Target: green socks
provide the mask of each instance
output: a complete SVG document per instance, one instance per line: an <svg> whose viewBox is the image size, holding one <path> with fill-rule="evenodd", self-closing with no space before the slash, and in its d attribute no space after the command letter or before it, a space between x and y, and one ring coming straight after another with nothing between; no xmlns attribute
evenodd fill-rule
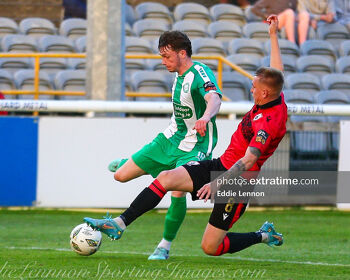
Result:
<svg viewBox="0 0 350 280"><path fill-rule="evenodd" d="M175 197L171 196L171 206L170 206L166 215L165 222L163 237L168 241L172 242L174 238L175 239L177 233L185 217L187 208L186 203L186 196L184 197Z"/></svg>

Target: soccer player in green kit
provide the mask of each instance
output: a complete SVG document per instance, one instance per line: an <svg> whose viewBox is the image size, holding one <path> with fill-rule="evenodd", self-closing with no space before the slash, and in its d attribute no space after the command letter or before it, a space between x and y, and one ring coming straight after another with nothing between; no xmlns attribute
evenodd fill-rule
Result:
<svg viewBox="0 0 350 280"><path fill-rule="evenodd" d="M177 72L172 89L173 112L170 125L151 142L127 159L116 159L109 164L109 170L114 173L115 181L126 182L142 175L149 174L156 178L161 171L172 169L187 163L211 158L211 154L217 143L217 130L215 122L215 117L219 110L221 103L221 93L213 73L205 64L191 60L192 50L191 43L186 34L178 31L167 31L160 36L158 48L163 62L169 72ZM163 238L154 252L148 259L153 260L161 260L168 259L171 243L174 239L184 219L186 212L186 192L172 192L171 203L166 216ZM109 218L103 220L106 224L106 233L112 238L116 238L109 229L116 222Z"/></svg>

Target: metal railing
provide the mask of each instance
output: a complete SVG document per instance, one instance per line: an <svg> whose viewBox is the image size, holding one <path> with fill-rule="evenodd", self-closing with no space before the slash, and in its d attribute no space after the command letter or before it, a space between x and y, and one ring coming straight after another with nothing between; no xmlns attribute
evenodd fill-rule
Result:
<svg viewBox="0 0 350 280"><path fill-rule="evenodd" d="M39 76L40 66L40 58L86 58L86 53L78 54L48 53L0 53L0 58L6 58L11 57L15 58L22 57L34 58L34 86L33 90L3 90L2 93L8 95L34 95L34 100L38 100L40 95L65 95L84 96L86 93L82 91L73 91L51 90L40 90L39 88L40 80ZM222 80L223 62L239 73L251 79L254 77L250 74L240 67L232 63L224 57L220 56L203 56L193 55L192 58L195 59L218 60L218 84L219 88L222 88ZM126 97L171 97L171 93L160 93L138 92L126 92ZM127 59L161 59L161 56L157 55L145 54L128 54L124 57ZM223 96L223 101L230 101L227 97Z"/></svg>

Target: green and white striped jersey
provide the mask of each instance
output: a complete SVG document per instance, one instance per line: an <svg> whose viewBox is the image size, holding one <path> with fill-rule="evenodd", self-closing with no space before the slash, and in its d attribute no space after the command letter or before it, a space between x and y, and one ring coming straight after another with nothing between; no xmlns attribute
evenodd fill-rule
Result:
<svg viewBox="0 0 350 280"><path fill-rule="evenodd" d="M204 98L205 95L212 92L217 92L221 95L221 91L218 86L214 75L210 68L204 64L199 62L193 61L193 65L181 76L176 74L172 89L173 115L172 113L171 122L168 128L163 132L165 136L170 142L181 150L188 152L192 151L195 148L207 155L210 154L216 145L217 141L217 129L214 116L207 125L207 130L205 136L202 137L193 129L196 121L202 117L206 109L206 102Z"/></svg>

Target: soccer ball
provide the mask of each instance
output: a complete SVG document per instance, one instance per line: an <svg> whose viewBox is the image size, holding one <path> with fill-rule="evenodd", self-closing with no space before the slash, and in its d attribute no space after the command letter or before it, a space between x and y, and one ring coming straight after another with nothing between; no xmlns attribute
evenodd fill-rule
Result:
<svg viewBox="0 0 350 280"><path fill-rule="evenodd" d="M98 250L100 246L102 241L102 237L101 232L97 231L94 231L91 227L84 223L77 226L73 229L70 235L70 245L72 250L79 254L84 256L88 256L93 254Z"/></svg>

